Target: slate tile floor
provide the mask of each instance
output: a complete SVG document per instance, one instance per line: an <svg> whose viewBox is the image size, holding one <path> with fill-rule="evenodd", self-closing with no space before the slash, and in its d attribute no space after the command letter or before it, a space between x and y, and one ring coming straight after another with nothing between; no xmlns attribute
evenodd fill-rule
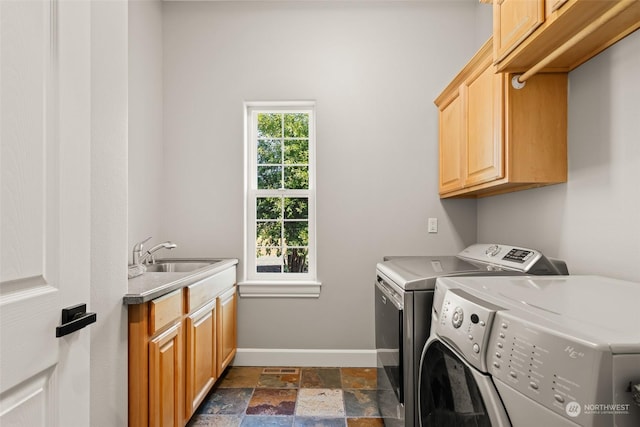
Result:
<svg viewBox="0 0 640 427"><path fill-rule="evenodd" d="M376 368L287 368L231 367L205 399L189 422L188 427L205 426L228 427L265 427L269 426L306 427L375 427L384 425L380 415L376 401Z"/></svg>

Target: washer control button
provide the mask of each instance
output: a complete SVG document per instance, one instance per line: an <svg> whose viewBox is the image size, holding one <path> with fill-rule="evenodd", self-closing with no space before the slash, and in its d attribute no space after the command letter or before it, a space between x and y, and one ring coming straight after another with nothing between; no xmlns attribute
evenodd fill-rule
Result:
<svg viewBox="0 0 640 427"><path fill-rule="evenodd" d="M532 381L529 384L530 387L534 390L538 390L539 387L537 383Z"/></svg>
<svg viewBox="0 0 640 427"><path fill-rule="evenodd" d="M456 307L453 313L452 318L452 323L453 327L457 329L458 328L462 325L464 318L464 316L463 311L461 307Z"/></svg>
<svg viewBox="0 0 640 427"><path fill-rule="evenodd" d="M514 371L510 371L509 375L513 378L516 379L517 377L517 373Z"/></svg>
<svg viewBox="0 0 640 427"><path fill-rule="evenodd" d="M476 343L474 344L473 345L473 350L475 353L479 353L480 351L480 346Z"/></svg>

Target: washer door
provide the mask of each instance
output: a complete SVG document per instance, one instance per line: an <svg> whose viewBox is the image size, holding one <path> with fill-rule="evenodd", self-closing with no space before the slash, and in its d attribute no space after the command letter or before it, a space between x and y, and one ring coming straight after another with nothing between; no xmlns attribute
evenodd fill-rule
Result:
<svg viewBox="0 0 640 427"><path fill-rule="evenodd" d="M419 403L420 427L487 427L510 426L505 410L490 377L482 374L474 369L446 344L436 339L430 339L423 351L421 361L418 396Z"/></svg>

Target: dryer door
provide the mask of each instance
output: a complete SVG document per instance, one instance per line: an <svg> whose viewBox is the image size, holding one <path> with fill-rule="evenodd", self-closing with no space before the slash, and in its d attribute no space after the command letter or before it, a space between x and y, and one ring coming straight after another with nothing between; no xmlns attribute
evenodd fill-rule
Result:
<svg viewBox="0 0 640 427"><path fill-rule="evenodd" d="M431 339L425 347L421 359L419 396L420 427L499 427L511 425L490 377L482 374L474 369L446 344L438 340Z"/></svg>

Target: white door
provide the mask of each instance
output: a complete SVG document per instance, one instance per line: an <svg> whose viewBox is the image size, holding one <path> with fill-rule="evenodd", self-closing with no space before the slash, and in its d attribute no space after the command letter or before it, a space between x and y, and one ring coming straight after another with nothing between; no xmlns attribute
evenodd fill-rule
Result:
<svg viewBox="0 0 640 427"><path fill-rule="evenodd" d="M61 324L61 308L89 301L89 280L90 218L89 214L90 72L90 6L88 2L71 0L0 0L0 336L0 426L89 426L89 355L91 326L56 339L56 327Z"/></svg>

